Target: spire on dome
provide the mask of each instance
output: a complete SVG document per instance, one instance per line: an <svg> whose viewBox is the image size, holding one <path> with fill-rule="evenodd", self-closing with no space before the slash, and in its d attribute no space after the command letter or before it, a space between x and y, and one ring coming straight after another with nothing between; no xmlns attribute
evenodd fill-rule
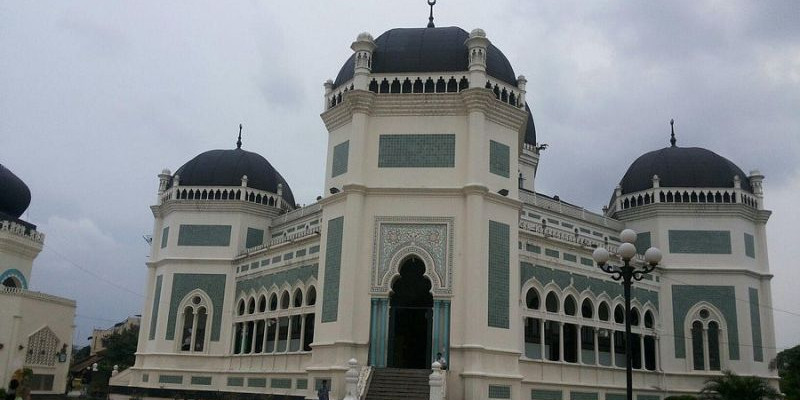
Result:
<svg viewBox="0 0 800 400"><path fill-rule="evenodd" d="M674 119L672 119L670 120L671 130L671 137L670 139L671 147L677 147L676 145L676 141L674 129Z"/></svg>
<svg viewBox="0 0 800 400"><path fill-rule="evenodd" d="M430 6L430 10L429 21L427 27L430 28L434 28L435 26L433 20L434 22L433 11L433 6L436 4L436 0L427 0L428 5Z"/></svg>
<svg viewBox="0 0 800 400"><path fill-rule="evenodd" d="M243 127L241 123L239 125L239 132L238 139L236 145L237 145L237 149L241 149L242 144L241 137L242 127Z"/></svg>

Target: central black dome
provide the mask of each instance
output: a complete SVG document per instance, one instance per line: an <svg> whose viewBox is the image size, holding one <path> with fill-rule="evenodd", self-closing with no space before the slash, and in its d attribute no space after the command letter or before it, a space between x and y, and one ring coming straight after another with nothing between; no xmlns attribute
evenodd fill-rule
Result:
<svg viewBox="0 0 800 400"><path fill-rule="evenodd" d="M18 219L23 214L30 204L31 198L31 193L28 187L22 180L1 164L0 165L0 217L8 216L14 219Z"/></svg>
<svg viewBox="0 0 800 400"><path fill-rule="evenodd" d="M248 176L248 187L273 193L277 193L278 184L282 184L282 196L293 208L295 203L291 189L285 180L264 157L258 154L237 148L232 150L213 150L202 153L192 159L179 168L174 174L179 176L181 186L241 186L242 175Z"/></svg>

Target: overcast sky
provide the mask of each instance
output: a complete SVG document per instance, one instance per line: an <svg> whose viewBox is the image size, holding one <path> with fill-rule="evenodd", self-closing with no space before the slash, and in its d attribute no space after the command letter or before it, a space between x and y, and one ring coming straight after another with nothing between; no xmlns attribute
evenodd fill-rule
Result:
<svg viewBox="0 0 800 400"><path fill-rule="evenodd" d="M197 154L210 149L235 147L238 123L244 123L244 148L264 155L288 181L299 203L311 203L322 191L327 133L320 119L324 80L333 78L351 53L349 45L362 30L377 35L393 27L424 27L428 11L424 0L345 1L116 2L104 1L55 2L0 1L0 161L29 185L34 198L25 218L47 234L45 248L35 262L31 288L78 300L75 342L84 344L93 327L107 327L142 309L148 247L142 236L151 234L158 173L165 167L174 171ZM778 348L800 343L800 308L796 300L799 213L794 208L800 193L800 26L798 1L769 2L703 1L638 2L441 0L436 7L437 26L481 27L510 60L517 74L525 74L539 141L551 146L542 154L536 189L599 212L630 163L642 153L669 145L669 119L675 117L678 145L707 147L737 163L746 172L757 168L765 174L766 206L774 211L768 230Z"/></svg>

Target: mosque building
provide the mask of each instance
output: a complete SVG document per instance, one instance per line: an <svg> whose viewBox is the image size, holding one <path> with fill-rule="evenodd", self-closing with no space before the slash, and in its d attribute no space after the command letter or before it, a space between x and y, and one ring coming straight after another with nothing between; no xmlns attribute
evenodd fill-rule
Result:
<svg viewBox="0 0 800 400"><path fill-rule="evenodd" d="M362 32L351 45L352 53L334 79L325 82L323 122L328 132L324 194L314 204L298 207L289 184L268 160L238 143L236 148L203 152L177 169L159 174L152 249L147 266L147 289L135 366L112 378L112 398L315 399L324 380L335 398L428 398L432 362L446 365L440 399L624 399L626 354L622 285L597 268L591 253L605 247L615 259L624 228L635 229L638 254L655 245L664 253L660 265L634 285L631 314L633 385L638 400L652 400L699 391L705 380L726 371L778 380L767 364L776 354L765 227L771 212L763 208L762 174L745 172L729 160L707 149L678 146L673 132L671 144L636 158L615 188L609 187L610 203L600 214L535 191L537 167L542 155L536 132L527 84L483 30L432 26L389 30L376 37ZM359 389L352 394L345 377Z"/></svg>
<svg viewBox="0 0 800 400"><path fill-rule="evenodd" d="M13 379L20 381L24 369L30 369L32 374L27 385L33 395L61 394L65 392L74 329L75 301L28 289L34 260L43 248L45 236L35 225L20 219L30 204L31 192L25 183L0 163L0 387L8 388Z"/></svg>

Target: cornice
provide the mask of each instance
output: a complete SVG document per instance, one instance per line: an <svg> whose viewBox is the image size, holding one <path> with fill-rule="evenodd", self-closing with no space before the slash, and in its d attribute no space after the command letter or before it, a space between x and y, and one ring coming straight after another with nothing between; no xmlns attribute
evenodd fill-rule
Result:
<svg viewBox="0 0 800 400"><path fill-rule="evenodd" d="M274 218L282 215L279 208L243 201L191 200L171 200L159 205L153 205L150 207L154 217L158 218L162 218L174 212L206 212L245 213L265 218Z"/></svg>
<svg viewBox="0 0 800 400"><path fill-rule="evenodd" d="M652 203L650 204L618 211L613 214L613 218L623 221L632 221L642 219L660 217L690 217L694 216L709 217L735 217L747 219L754 223L766 224L772 212L768 210L758 210L740 203L732 204L672 203Z"/></svg>

